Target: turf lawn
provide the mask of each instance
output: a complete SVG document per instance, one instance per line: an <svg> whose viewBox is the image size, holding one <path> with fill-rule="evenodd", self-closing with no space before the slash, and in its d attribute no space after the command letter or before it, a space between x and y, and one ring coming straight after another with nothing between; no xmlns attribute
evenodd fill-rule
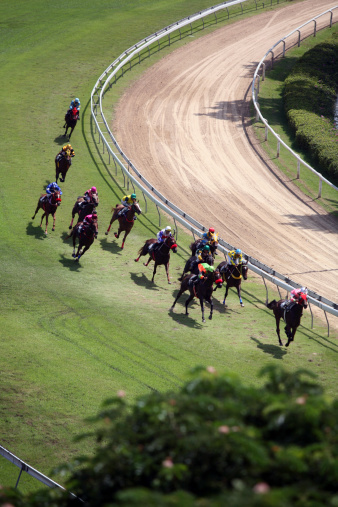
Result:
<svg viewBox="0 0 338 507"><path fill-rule="evenodd" d="M329 396L336 390L338 341L317 320L312 330L308 311L290 349L278 347L273 315L265 306L265 287L251 272L242 290L245 307L241 308L234 292L229 295L227 308L222 306L223 290L215 293L214 319L202 325L199 306L195 303L186 318L182 302L171 315L168 310L179 287L177 279L188 256L191 238L180 229L178 238L179 252L171 258L172 285L167 284L163 268L159 269L153 285L150 281L152 270L133 260L144 241L158 232L157 211L150 206L136 223L123 252L111 233L108 237L103 234L109 222L111 209L126 191L114 169L101 154L92 131L89 107L90 92L99 75L119 54L146 35L210 4L207 0L130 0L7 1L0 3L2 33L0 62L2 118L0 211L1 215L1 269L0 444L48 476L55 466L93 448L90 442L74 442L74 437L88 428L84 419L96 413L104 399L123 389L131 403L138 395L154 390L175 390L181 385L191 367L200 364L237 372L248 383L259 384L258 370L268 362L281 362L291 370L305 367L318 374L319 382L326 386ZM62 203L56 215L56 230L46 237L39 226L41 213L32 221L36 204L47 183L54 180L54 158L63 143L63 117L70 100L76 96L81 98L81 120L71 139L76 155L62 190ZM72 258L70 241L66 239L74 200L93 184L99 191L99 238L78 265ZM15 485L19 470L0 457L0 484ZM156 55L128 75L113 92L117 99L123 88L161 55ZM24 476L20 481L20 488L25 491L40 487L39 482ZM229 21L241 20L236 12ZM278 295L271 287L270 299ZM162 226L168 222L162 215Z"/></svg>

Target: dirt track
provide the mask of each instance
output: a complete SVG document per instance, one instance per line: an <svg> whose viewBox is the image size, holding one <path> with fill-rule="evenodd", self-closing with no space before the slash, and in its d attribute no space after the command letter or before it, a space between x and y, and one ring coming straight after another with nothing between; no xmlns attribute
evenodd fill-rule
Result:
<svg viewBox="0 0 338 507"><path fill-rule="evenodd" d="M338 302L338 222L325 213L314 201L300 193L290 180L280 173L261 150L259 144L251 135L248 108L251 96L251 82L254 69L261 58L274 43L293 29L334 5L326 0L307 0L300 3L287 5L277 11L269 12L221 28L175 51L149 69L123 96L116 112L113 128L121 147L147 179L169 199L206 226L214 226L224 240L271 267L334 301Z"/></svg>

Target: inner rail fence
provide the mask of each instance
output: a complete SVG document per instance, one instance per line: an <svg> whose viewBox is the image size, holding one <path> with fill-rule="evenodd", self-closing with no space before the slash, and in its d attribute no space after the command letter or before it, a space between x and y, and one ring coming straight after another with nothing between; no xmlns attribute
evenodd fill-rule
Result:
<svg viewBox="0 0 338 507"><path fill-rule="evenodd" d="M7 449L0 445L0 455L1 455L13 464L17 466L20 470L18 478L16 482L15 489L17 488L21 477L23 471L45 485L51 488L58 488L64 491L66 491L64 487L59 484L37 470L26 463L13 454ZM70 497L74 499L76 498L81 501L83 501L78 497L76 497L73 493L69 492Z"/></svg>
<svg viewBox="0 0 338 507"><path fill-rule="evenodd" d="M266 60L271 54L271 59L269 63L271 69L273 68L274 62L277 57L276 51L279 50L279 56L285 57L286 45L287 40L294 40L294 35L296 35L296 42L292 42L291 45L297 44L299 48L301 41L301 31L305 32L306 28L313 24L313 29L307 36L313 35L315 37L318 29L317 24L317 20L321 19L325 16L329 18L325 24L331 28L333 23L333 13L338 7L334 6L308 21L294 30L274 44L265 54L259 63L255 71L252 83L252 98L256 113L256 120L261 120L265 126L265 141L267 141L269 130L277 141L277 159L280 155L280 145L284 146L289 153L297 160L297 179L300 179L300 169L301 165L308 169L318 176L319 180L318 197L320 198L322 194L322 186L323 182L338 191L338 188L325 178L307 163L284 142L280 137L270 126L267 121L260 112L259 103L259 98L260 80L264 81L266 69ZM259 73L261 70L261 76Z"/></svg>
<svg viewBox="0 0 338 507"><path fill-rule="evenodd" d="M178 234L177 222L195 236L199 236L208 229L163 196L141 173L123 151L111 131L103 111L103 100L106 92L128 71L152 54L193 33L206 28L217 22L229 19L231 15L230 8L241 8L240 14L248 11L250 7L256 9L272 6L274 2L263 3L247 0L235 0L214 6L187 17L156 32L129 48L110 64L98 79L91 93L91 111L95 129L94 134L98 134L98 146L102 143L102 153L108 152L108 164L114 161L116 176L118 168L121 170L124 181L124 186L129 190L130 184L134 191L136 186L142 191L146 206L145 212L147 212L147 198L155 204L159 217L159 225L161 225L161 217L160 210L171 216L175 224L176 234ZM266 296L268 300L268 288L266 284L266 280L276 285L279 293L281 288L289 292L293 289L302 286L289 278L262 263L258 260L244 253L250 269L263 278L266 290ZM327 323L328 337L330 333L330 328L327 313L338 317L338 304L333 302L309 289L309 306L311 314L311 327L313 327L313 314L311 308L311 304L323 310ZM219 250L225 254L234 247L220 237L219 244ZM332 16L328 25L332 25ZM183 30L188 27L187 32Z"/></svg>

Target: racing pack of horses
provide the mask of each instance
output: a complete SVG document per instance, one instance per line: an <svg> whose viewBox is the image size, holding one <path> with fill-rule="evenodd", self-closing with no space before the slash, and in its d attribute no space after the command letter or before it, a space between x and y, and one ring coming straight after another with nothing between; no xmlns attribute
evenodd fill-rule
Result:
<svg viewBox="0 0 338 507"><path fill-rule="evenodd" d="M209 241L209 251L202 259L198 256L203 239L199 239L190 244L191 255L185 263L182 275L178 278L180 286L169 312L174 311L177 302L185 292L189 293L185 303L185 315L188 316L188 306L194 298L199 299L202 316L202 322L205 322L204 301L210 305L209 321L212 319L214 307L212 297L214 292L225 284L225 293L222 305L226 306L226 300L230 288L234 288L237 292L240 305L244 306L241 294L241 285L243 280L247 280L248 272L248 262L244 260L235 265L222 261L214 268L217 253L218 241ZM83 196L77 197L71 212L70 232L65 240L72 238L73 248L72 256L77 263L98 237L98 225L96 209L99 204L98 194L94 192L87 193ZM149 258L143 265L148 266L150 262L154 263L151 281L153 284L158 266L164 265L168 283L171 283L169 273L170 253L177 253L178 246L174 234L170 234L163 242L159 242L154 238L147 239L138 252L135 263L143 256ZM280 321L285 320L285 332L288 340L285 346L289 346L293 340L307 302L303 299L290 305L284 305L287 300L283 300L267 302L266 306L273 311L276 323L276 331L280 346L283 345L280 335ZM129 207L119 204L112 208L112 216L105 234L108 235L114 222L118 222L118 228L114 235L117 240L124 233L121 246L122 251L127 237L131 231L137 218L142 212L139 202L134 201ZM58 190L52 194L40 194L32 221L40 209L42 210L40 228L45 217L45 236L48 232L48 219L51 214L53 221L53 232L55 228L56 212L61 203L61 194ZM56 181L64 182L71 163L71 155L70 150L66 150L62 158L58 155L55 159ZM65 137L70 127L69 140L79 118L78 112L75 108L65 115ZM211 267L201 274L199 268L201 262ZM88 215L91 219L87 222Z"/></svg>

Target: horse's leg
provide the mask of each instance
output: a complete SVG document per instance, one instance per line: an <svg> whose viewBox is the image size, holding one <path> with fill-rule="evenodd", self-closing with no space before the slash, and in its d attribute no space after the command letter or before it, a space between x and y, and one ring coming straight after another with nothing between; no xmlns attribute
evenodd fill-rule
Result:
<svg viewBox="0 0 338 507"><path fill-rule="evenodd" d="M240 283L238 287L237 285L237 291L240 303L241 306L244 307L244 304L241 297L241 285Z"/></svg>
<svg viewBox="0 0 338 507"><path fill-rule="evenodd" d="M121 249L125 248L124 247L125 242L126 238L128 235L130 231L125 231L124 237L122 243Z"/></svg>
<svg viewBox="0 0 338 507"><path fill-rule="evenodd" d="M45 212L45 214L44 214L46 218L46 222L45 235L49 234L48 233L47 231L48 225L48 219L49 213ZM42 219L41 221L41 227L42 225Z"/></svg>
<svg viewBox="0 0 338 507"><path fill-rule="evenodd" d="M168 283L171 284L169 274L169 260L168 263L165 264L166 273L167 275Z"/></svg>
<svg viewBox="0 0 338 507"><path fill-rule="evenodd" d="M202 314L202 322L205 323L204 312L204 310L203 297L198 298L200 299L200 303Z"/></svg>
<svg viewBox="0 0 338 507"><path fill-rule="evenodd" d="M143 263L145 264L143 265L147 267L150 261L153 260L152 257L153 256L150 256L147 263Z"/></svg>
<svg viewBox="0 0 338 507"><path fill-rule="evenodd" d="M277 316L277 315L275 315L276 323L276 330L279 341L279 345L282 346L283 346L283 344L280 337L280 318L282 318Z"/></svg>
<svg viewBox="0 0 338 507"><path fill-rule="evenodd" d="M120 235L120 234L122 231L120 224L118 230L117 234L115 231L114 235L116 239L118 239Z"/></svg>
<svg viewBox="0 0 338 507"><path fill-rule="evenodd" d="M85 246L80 254L80 252L79 251L77 259L79 262L80 256L81 258L84 254L89 248L89 246Z"/></svg>
<svg viewBox="0 0 338 507"><path fill-rule="evenodd" d="M55 217L56 213L55 211L53 215L52 214L53 218L53 224L52 231L55 231L55 225L56 215Z"/></svg>
<svg viewBox="0 0 338 507"><path fill-rule="evenodd" d="M72 132L73 132L74 128L73 126L71 129L71 131L69 135L68 140L70 140Z"/></svg>
<svg viewBox="0 0 338 507"><path fill-rule="evenodd" d="M206 300L210 305L210 311L209 320L212 320L213 312L213 302L211 296L209 298L205 298Z"/></svg>
<svg viewBox="0 0 338 507"><path fill-rule="evenodd" d="M228 284L226 284L225 297L224 295L223 305L225 305L225 302L228 295L229 288Z"/></svg>
<svg viewBox="0 0 338 507"><path fill-rule="evenodd" d="M184 290L181 290L181 288L175 299L173 304L172 305L170 309L170 311L173 311L174 309L174 305L175 307L176 303L182 294L183 294Z"/></svg>
<svg viewBox="0 0 338 507"><path fill-rule="evenodd" d="M105 233L107 236L111 228L112 223L116 220L116 217L115 212L114 212L110 221L107 231Z"/></svg>
<svg viewBox="0 0 338 507"><path fill-rule="evenodd" d="M285 346L288 347L291 342L294 341L294 337L296 332L297 327L293 328L292 328L289 333L288 340L288 341Z"/></svg>
<svg viewBox="0 0 338 507"><path fill-rule="evenodd" d="M75 250L76 246L76 235L74 231L71 232L73 233L71 233L73 237L73 255L72 253L73 258L76 258Z"/></svg>
<svg viewBox="0 0 338 507"><path fill-rule="evenodd" d="M191 292L188 298L185 303L186 311L186 313L184 314L189 315L188 310L188 306L190 302L194 297L194 296Z"/></svg>
<svg viewBox="0 0 338 507"><path fill-rule="evenodd" d="M39 201L37 206L33 217L32 218L33 221L37 213L40 208L40 204L39 206L40 201Z"/></svg>
<svg viewBox="0 0 338 507"><path fill-rule="evenodd" d="M153 273L152 280L150 281L154 282L154 277L156 273L157 264L155 260ZM149 261L148 262L149 264Z"/></svg>

